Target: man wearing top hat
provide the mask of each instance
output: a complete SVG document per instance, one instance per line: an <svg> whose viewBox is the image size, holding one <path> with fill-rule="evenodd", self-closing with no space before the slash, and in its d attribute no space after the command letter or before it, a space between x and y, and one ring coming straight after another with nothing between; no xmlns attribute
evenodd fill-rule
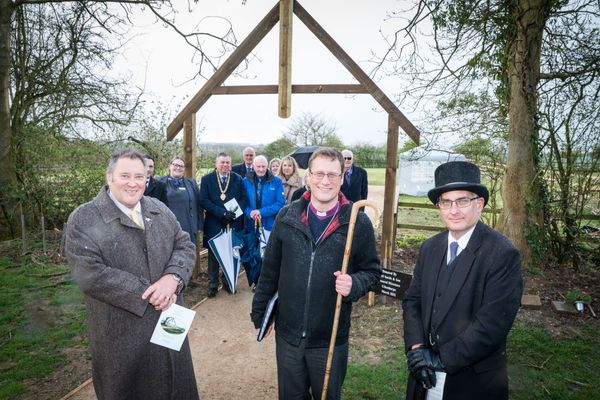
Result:
<svg viewBox="0 0 600 400"><path fill-rule="evenodd" d="M410 371L407 388L407 399L482 399L491 400L508 398L506 339L520 305L522 286L520 255L509 239L481 222L480 217L489 197L488 189L481 184L479 167L471 163L459 161L442 164L435 171L435 187L428 192L428 197L438 208L447 230L425 241L420 250L411 284L405 295L403 303L404 336L408 367Z"/></svg>

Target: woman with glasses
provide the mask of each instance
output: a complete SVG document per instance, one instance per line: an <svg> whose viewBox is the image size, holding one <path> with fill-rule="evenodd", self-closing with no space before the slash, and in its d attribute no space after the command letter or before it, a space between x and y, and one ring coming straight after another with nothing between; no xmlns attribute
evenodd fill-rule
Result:
<svg viewBox="0 0 600 400"><path fill-rule="evenodd" d="M282 180L284 191L284 196L286 204L290 203L294 194L302 185L302 179L299 174L298 170L298 166L294 158L290 156L285 156L281 162L281 166L278 177Z"/></svg>
<svg viewBox="0 0 600 400"><path fill-rule="evenodd" d="M189 234L191 241L195 244L198 230L202 227L204 218L203 211L200 205L200 199L199 188L196 181L192 178L184 177L185 165L183 158L176 156L170 162L168 175L159 179L167 184L167 196L169 209L174 213L183 230Z"/></svg>

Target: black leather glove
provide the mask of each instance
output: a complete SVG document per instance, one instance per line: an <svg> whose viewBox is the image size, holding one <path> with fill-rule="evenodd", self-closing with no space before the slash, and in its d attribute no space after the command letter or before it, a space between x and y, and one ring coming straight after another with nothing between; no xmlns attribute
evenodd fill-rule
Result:
<svg viewBox="0 0 600 400"><path fill-rule="evenodd" d="M414 372L413 371L413 375L418 382L422 384L424 388L429 389L436 386L437 380L436 376L434 371L426 367L424 367Z"/></svg>
<svg viewBox="0 0 600 400"><path fill-rule="evenodd" d="M222 218L222 222L225 224L231 223L232 221L236 219L236 216L234 212L230 211L226 211L223 215Z"/></svg>
<svg viewBox="0 0 600 400"><path fill-rule="evenodd" d="M434 371L444 371L445 367L442 362L438 354L434 352L430 349L424 347L420 347L415 349L410 350L407 354L407 361L409 370L415 374L416 372L424 367L428 368Z"/></svg>

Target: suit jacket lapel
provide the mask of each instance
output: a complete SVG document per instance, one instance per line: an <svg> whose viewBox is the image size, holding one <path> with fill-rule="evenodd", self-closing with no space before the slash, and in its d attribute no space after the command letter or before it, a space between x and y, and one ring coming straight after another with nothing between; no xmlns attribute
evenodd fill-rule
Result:
<svg viewBox="0 0 600 400"><path fill-rule="evenodd" d="M481 245L482 239L481 231L483 225L479 221L467 245L467 248L462 251L452 267L454 270L445 293L440 302L440 306L438 309L439 321L443 320L450 309L455 299L463 286L466 279L474 265L477 257L477 250Z"/></svg>
<svg viewBox="0 0 600 400"><path fill-rule="evenodd" d="M424 294L425 306L424 327L430 327L431 315L432 307L435 296L438 277L441 268L446 266L447 246L447 234L440 237L425 263L425 271L422 280L422 293Z"/></svg>

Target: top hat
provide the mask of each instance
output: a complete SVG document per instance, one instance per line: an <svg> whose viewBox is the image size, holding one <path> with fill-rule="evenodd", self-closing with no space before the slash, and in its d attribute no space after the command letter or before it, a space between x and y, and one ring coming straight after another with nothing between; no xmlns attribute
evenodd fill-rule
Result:
<svg viewBox="0 0 600 400"><path fill-rule="evenodd" d="M432 203L436 204L441 194L449 191L460 190L465 190L470 191L484 198L484 206L487 204L489 196L488 188L480 183L480 169L474 164L463 161L453 161L439 165L435 171L435 188L428 191L428 196Z"/></svg>

